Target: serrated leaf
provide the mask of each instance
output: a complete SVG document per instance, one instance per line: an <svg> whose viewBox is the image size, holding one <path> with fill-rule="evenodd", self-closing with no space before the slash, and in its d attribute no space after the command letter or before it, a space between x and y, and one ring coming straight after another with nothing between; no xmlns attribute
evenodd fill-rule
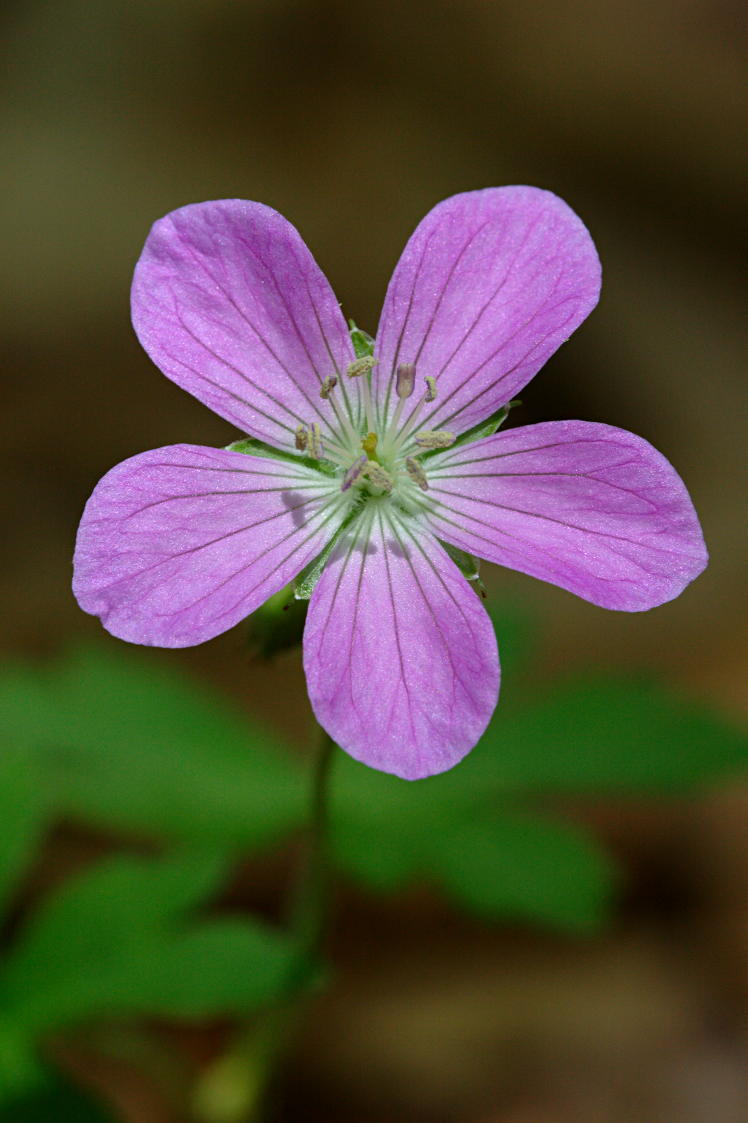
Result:
<svg viewBox="0 0 748 1123"><path fill-rule="evenodd" d="M252 920L201 920L193 916L195 908L213 894L226 874L225 862L211 855L182 855L156 860L116 857L69 881L45 901L24 930L6 963L2 979L2 1018L31 1037L90 1018L128 1014L158 1014L180 1016L208 1016L251 1009L286 992L297 963L296 950L287 938Z"/></svg>
<svg viewBox="0 0 748 1123"><path fill-rule="evenodd" d="M104 644L72 651L51 667L28 668L0 678L1 726L5 740L38 755L48 792L58 811L112 827L245 850L260 847L301 823L306 815L303 779L289 758L276 750L274 739L216 695L165 668L159 655Z"/></svg>
<svg viewBox="0 0 748 1123"><path fill-rule="evenodd" d="M575 933L591 932L599 928L607 917L614 881L613 866L590 836L573 825L511 812L502 812L493 818L475 820L439 837L434 876L456 903L486 917L523 920Z"/></svg>
<svg viewBox="0 0 748 1123"><path fill-rule="evenodd" d="M604 791L678 793L748 770L748 736L709 707L679 696L650 679L621 679L600 676L575 680L559 687L521 712L503 716L500 707L475 752L489 786L491 773L497 791L532 792L600 792Z"/></svg>

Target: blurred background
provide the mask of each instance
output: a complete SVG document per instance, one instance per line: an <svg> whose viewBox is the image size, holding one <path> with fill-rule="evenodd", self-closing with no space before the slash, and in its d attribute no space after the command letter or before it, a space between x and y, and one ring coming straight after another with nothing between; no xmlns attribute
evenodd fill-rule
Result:
<svg viewBox="0 0 748 1123"><path fill-rule="evenodd" d="M114 463L141 450L177 442L225 446L238 434L159 374L129 328L130 275L152 221L183 203L238 196L271 204L299 227L348 314L373 334L387 281L408 234L430 207L452 193L490 185L528 183L552 189L570 203L592 231L605 269L601 305L525 391L511 424L577 417L629 427L661 449L684 477L699 512L712 559L707 572L676 601L643 616L608 613L524 576L488 568L485 578L500 624L503 610L533 623L535 645L524 689L542 692L569 671L644 672L738 725L748 719L745 566L746 273L745 203L748 121L748 27L744 6L734 0L592 0L519 5L481 0L377 0L5 0L0 16L4 61L0 82L3 236L0 287L7 393L1 424L4 477L3 655L35 667L79 641L122 647L76 607L69 588L76 523L94 483ZM314 1006L286 1076L284 1119L482 1123L742 1123L748 1116L748 785L721 778L676 799L671 793L562 795L553 806L592 835L618 869L611 912L603 929L580 936L462 914L420 883L383 897L344 883L337 896L333 986ZM240 628L196 650L140 653L147 667L199 679L304 756L312 734L298 652L259 661ZM57 1069L132 1123L178 1123L184 1117L136 1051L68 1037L53 1048ZM119 846L117 836L62 815L45 833L18 885L8 931L70 871ZM273 916L294 859L290 844L236 866L228 899ZM193 1073L215 1054L223 1028L195 1020L150 1029ZM502 688L509 705L515 680L509 672Z"/></svg>

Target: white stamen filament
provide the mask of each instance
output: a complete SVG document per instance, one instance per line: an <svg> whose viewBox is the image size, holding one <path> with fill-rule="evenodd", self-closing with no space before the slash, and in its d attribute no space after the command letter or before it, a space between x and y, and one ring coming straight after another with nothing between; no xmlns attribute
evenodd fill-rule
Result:
<svg viewBox="0 0 748 1123"><path fill-rule="evenodd" d="M368 373L363 376L362 385L362 392L367 426L369 431L374 431L374 412L370 386L369 375Z"/></svg>
<svg viewBox="0 0 748 1123"><path fill-rule="evenodd" d="M412 432L424 404L429 400L427 391L419 400L402 429L398 433L398 427L404 399L400 400L385 435L386 451L391 456L396 456L401 450Z"/></svg>
<svg viewBox="0 0 748 1123"><path fill-rule="evenodd" d="M374 431L374 413L370 387L370 375L373 368L379 361L372 356L364 356L349 364L346 373L349 378L362 378L362 395L367 426L369 431Z"/></svg>
<svg viewBox="0 0 748 1123"><path fill-rule="evenodd" d="M356 448L361 438L356 434L348 409L337 401L336 395L330 394L328 399L338 421L342 434L348 442L351 448ZM343 446L340 441L335 441L341 452L345 452Z"/></svg>

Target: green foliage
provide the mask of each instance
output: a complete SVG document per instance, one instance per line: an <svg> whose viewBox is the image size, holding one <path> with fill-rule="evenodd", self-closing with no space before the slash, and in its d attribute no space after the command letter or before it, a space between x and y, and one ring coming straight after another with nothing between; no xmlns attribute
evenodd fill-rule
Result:
<svg viewBox="0 0 748 1123"><path fill-rule="evenodd" d="M412 784L369 770L339 753L333 776L333 845L336 858L352 877L379 891L391 891L425 877L458 902L483 914L522 916L531 921L583 930L602 917L610 881L608 866L584 831L527 814L527 799L562 793L651 791L666 794L688 790L748 766L748 738L706 708L684 701L650 680L597 677L560 685L523 708L503 702L479 746L452 772ZM97 822L230 851L263 846L304 822L303 776L264 734L226 704L163 670L160 660L117 647L78 651L49 669L15 668L0 683L0 708L11 750L5 759L8 812L2 824L17 843L6 842L7 877L11 882L39 828L42 786L52 809ZM522 615L489 605L511 673L519 673L531 644L531 630ZM193 954L189 944L179 954Z"/></svg>
<svg viewBox="0 0 748 1123"><path fill-rule="evenodd" d="M41 904L5 962L0 980L0 1018L30 1038L96 1016L144 1013L196 1017L251 1010L284 993L296 963L295 950L287 938L256 922L243 919L203 919L194 911L219 888L227 872L224 860L212 856L185 854L154 860L119 855L70 880Z"/></svg>
<svg viewBox="0 0 748 1123"><path fill-rule="evenodd" d="M538 631L537 621L525 610L518 608L515 603L501 600L494 596L489 596L484 606L493 624L497 637L500 657L503 695L500 699L501 715L505 717L507 711L518 692L516 688L519 673L526 670L537 647Z"/></svg>
<svg viewBox="0 0 748 1123"><path fill-rule="evenodd" d="M612 868L592 838L580 828L525 813L485 798L485 789L450 781L450 773L410 784L370 770L346 758L337 759L332 839L341 865L356 879L378 891L391 892L422 878L443 889L457 905L484 916L520 919L571 931L588 931L603 922L612 886Z"/></svg>
<svg viewBox="0 0 748 1123"><path fill-rule="evenodd" d="M454 771L411 784L370 770L341 755L336 764L332 838L340 864L354 877L377 891L391 892L421 878L440 886L460 905L484 915L515 917L568 930L586 931L603 922L612 887L612 869L593 839L584 829L526 813L530 801L556 794L655 792L664 795L690 790L748 769L748 737L707 707L688 702L648 679L622 679L597 676L564 684L522 708L501 705L481 742ZM498 624L499 635L508 634L513 665L520 666L531 641L523 620L511 621L511 614Z"/></svg>
<svg viewBox="0 0 748 1123"><path fill-rule="evenodd" d="M575 933L593 932L605 921L615 880L613 866L588 833L567 823L505 811L491 817L477 818L463 824L447 837L437 853L440 883L456 903L491 918L504 917L531 921Z"/></svg>
<svg viewBox="0 0 748 1123"><path fill-rule="evenodd" d="M650 678L620 678L598 675L575 679L560 686L517 713L493 721L473 755L487 783L497 791L527 793L655 792L663 795L683 793L748 769L748 736L705 705L694 703L668 690Z"/></svg>
<svg viewBox="0 0 748 1123"><path fill-rule="evenodd" d="M10 744L0 749L0 910L5 903L19 876L24 870L37 842L43 823L44 813L40 777L35 761L17 746Z"/></svg>
<svg viewBox="0 0 748 1123"><path fill-rule="evenodd" d="M50 668L18 667L0 679L0 738L39 770L54 809L101 825L246 851L262 847L301 823L305 814L304 779L260 728L209 692L164 669L161 659L151 653L132 654L124 645L78 648Z"/></svg>
<svg viewBox="0 0 748 1123"><path fill-rule="evenodd" d="M164 657L114 644L76 650L50 666L23 665L6 668L0 680L0 894L7 901L47 820L62 814L189 847L156 860L124 856L108 859L63 884L31 913L0 970L0 1087L7 1095L41 1078L33 1047L40 1036L86 1019L147 1013L194 1018L253 1010L313 981L289 939L248 917L207 916L201 910L220 888L234 855L267 846L300 826L306 819L305 778L291 756L229 704L164 669ZM332 775L331 842L334 859L351 878L380 893L401 890L419 879L433 885L458 906L486 918L510 918L573 933L587 933L603 922L616 878L609 862L585 829L552 816L547 800L555 794L643 791L668 795L714 782L748 767L748 738L706 707L684 700L650 679L595 676L564 683L520 706L521 677L532 643L532 628L521 614L489 605L514 685L476 749L452 772L412 784L371 770L338 753ZM541 798L547 808L531 810Z"/></svg>
<svg viewBox="0 0 748 1123"><path fill-rule="evenodd" d="M38 1085L10 1097L5 1104L0 1104L0 1123L115 1123L115 1116L101 1104L58 1076L51 1073L42 1076Z"/></svg>

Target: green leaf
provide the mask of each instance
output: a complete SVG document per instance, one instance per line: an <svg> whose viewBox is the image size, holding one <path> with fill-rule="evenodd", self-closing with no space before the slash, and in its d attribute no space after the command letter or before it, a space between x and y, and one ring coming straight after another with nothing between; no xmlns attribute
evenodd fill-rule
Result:
<svg viewBox="0 0 748 1123"><path fill-rule="evenodd" d="M354 878L378 891L391 891L406 885L430 867L435 835L457 819L468 814L462 789L456 794L446 774L411 783L366 767L341 752L336 756L331 802L332 842L338 861Z"/></svg>
<svg viewBox="0 0 748 1123"><path fill-rule="evenodd" d="M295 970L297 962L295 950L287 937L255 920L223 918L180 936L171 943L168 952L158 965L158 971L150 970L148 981L149 991L148 1010L188 1018L203 1018L221 1014L243 1014L284 996L300 982Z"/></svg>
<svg viewBox="0 0 748 1123"><path fill-rule="evenodd" d="M219 697L163 667L163 657L113 644L76 649L50 668L28 668L0 677L0 706L3 740L39 755L48 792L58 811L112 827L242 850L262 847L305 820L304 782L297 768L276 748L272 738Z"/></svg>
<svg viewBox="0 0 748 1123"><path fill-rule="evenodd" d="M110 1110L83 1091L52 1072L46 1072L39 1086L14 1094L9 1090L7 1099L0 1107L0 1123L115 1123L116 1117ZM3 1090L0 1085L0 1095L4 1100Z"/></svg>
<svg viewBox="0 0 748 1123"><path fill-rule="evenodd" d="M0 1104L19 1099L27 1095L31 1095L43 1086L45 1079L45 1074L41 1064L37 1057L34 1043L12 1017L7 1018L0 1009Z"/></svg>
<svg viewBox="0 0 748 1123"><path fill-rule="evenodd" d="M134 1014L200 1017L250 1010L286 992L297 964L296 950L287 938L254 921L233 919L203 920L194 917L194 909L217 890L226 873L225 862L213 856L192 854L154 860L117 856L67 883L45 901L31 919L5 965L1 989L0 1016L31 1037L93 1017Z"/></svg>
<svg viewBox="0 0 748 1123"><path fill-rule="evenodd" d="M24 870L40 838L45 815L41 778L35 760L14 743L7 743L0 746L0 912Z"/></svg>
<svg viewBox="0 0 748 1123"><path fill-rule="evenodd" d="M353 878L375 891L392 892L421 879L442 888L457 905L491 918L519 918L569 931L590 931L604 919L611 888L611 866L592 839L571 825L526 816L508 807L497 812L495 799L487 800L479 770L477 787L460 773L470 759L451 772L411 784L345 759L336 760L332 836L338 862Z"/></svg>
<svg viewBox="0 0 748 1123"><path fill-rule="evenodd" d="M573 933L595 932L607 918L614 882L614 868L594 840L581 830L569 824L504 811L494 818L475 820L440 836L435 875L448 894L458 904L489 918L512 918L550 926Z"/></svg>
<svg viewBox="0 0 748 1123"><path fill-rule="evenodd" d="M617 679L606 675L571 681L523 710L503 717L501 705L475 752L487 785L504 792L600 792L604 791L678 793L748 771L748 736L705 705L686 699L647 679Z"/></svg>

